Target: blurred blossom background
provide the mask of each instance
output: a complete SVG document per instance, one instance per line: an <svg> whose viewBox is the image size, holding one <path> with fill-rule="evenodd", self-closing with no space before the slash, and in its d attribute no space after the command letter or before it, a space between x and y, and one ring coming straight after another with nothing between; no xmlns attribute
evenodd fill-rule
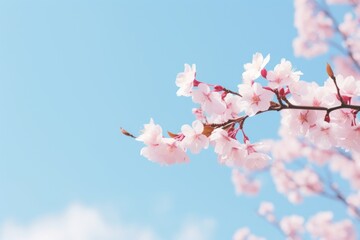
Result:
<svg viewBox="0 0 360 240"><path fill-rule="evenodd" d="M272 68L283 58L290 60L295 68L302 71L304 80L322 82L327 78L325 67L328 55L309 60L294 57L292 42L295 37L293 1L242 1L228 0L224 1L101 0L3 0L0 4L0 240L202 240L231 239L238 227L247 226L258 235L274 239L283 238L278 231L256 215L260 201L265 200L274 202L278 215L302 213L305 217L319 211L333 210L340 219L347 217L340 203L325 201L315 197L294 208L283 195L278 195L268 175L261 176L263 187L259 198L236 196L231 180L231 169L219 164L211 148L198 155L191 155L190 164L161 166L142 158L139 154L142 144L120 134L120 126L137 135L151 117L166 130L178 132L182 124L190 124L194 119L191 109L196 106L190 99L177 97L175 79L177 73L183 71L184 63L197 64L197 79L209 83L217 83L236 91L241 79L244 64L250 61L255 52L272 55L268 67ZM248 120L244 128L252 141L268 138L277 138L279 113L268 113Z"/></svg>

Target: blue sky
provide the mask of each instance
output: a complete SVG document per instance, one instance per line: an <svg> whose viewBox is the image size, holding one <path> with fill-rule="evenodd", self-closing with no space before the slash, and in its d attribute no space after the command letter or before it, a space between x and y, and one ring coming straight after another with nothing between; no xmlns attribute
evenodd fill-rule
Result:
<svg viewBox="0 0 360 240"><path fill-rule="evenodd" d="M252 54L258 51L271 54L271 67L283 57L292 61L295 67L305 73L304 79L321 81L327 78L324 69L326 57L309 60L294 58L291 44L296 32L293 26L293 1L192 1L68 0L0 1L0 190L0 225L11 219L22 226L27 226L44 215L61 213L75 202L117 217L131 226L146 226L152 229L163 239L171 239L188 220L197 222L208 221L213 222L213 234L205 239L230 239L237 227L248 225L256 234L279 239L278 233L255 215L259 199L236 196L230 178L231 169L218 164L211 150L192 156L189 164L165 167L148 161L139 155L142 144L120 135L119 128L123 127L136 134L151 117L165 129L177 132L183 124L194 121L190 110L194 106L190 99L176 97L175 77L183 68L184 63L196 63L200 82L218 83L235 90L240 81L244 63L250 61ZM284 197L274 194L273 185L267 182L261 194L263 199L275 201L279 214L302 212L309 214L321 210L336 208L337 204L323 203L320 209L316 198L296 208L289 208ZM279 116L270 114L265 118L259 117L248 121L247 131L252 140L276 137Z"/></svg>

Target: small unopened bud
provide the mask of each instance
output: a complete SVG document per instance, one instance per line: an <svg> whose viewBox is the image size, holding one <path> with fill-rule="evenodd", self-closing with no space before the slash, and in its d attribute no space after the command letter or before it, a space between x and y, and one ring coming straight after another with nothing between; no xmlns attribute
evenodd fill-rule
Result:
<svg viewBox="0 0 360 240"><path fill-rule="evenodd" d="M214 88L214 91L217 92L223 91L224 89L222 86L218 85L217 84Z"/></svg>
<svg viewBox="0 0 360 240"><path fill-rule="evenodd" d="M330 65L327 63L326 68L327 73L330 78L335 79L335 77L332 69Z"/></svg>
<svg viewBox="0 0 360 240"><path fill-rule="evenodd" d="M284 88L282 88L279 90L279 94L281 98L284 97L285 97L286 93L285 95L285 91Z"/></svg>
<svg viewBox="0 0 360 240"><path fill-rule="evenodd" d="M193 86L197 87L201 82L195 79L193 81Z"/></svg>
<svg viewBox="0 0 360 240"><path fill-rule="evenodd" d="M325 120L323 121L330 122L330 118L329 114L326 114L324 119Z"/></svg>
<svg viewBox="0 0 360 240"><path fill-rule="evenodd" d="M261 71L261 76L266 79L267 75L267 71L264 67Z"/></svg>
<svg viewBox="0 0 360 240"><path fill-rule="evenodd" d="M174 138L178 137L178 135L173 133L169 131L166 132L168 133L169 137Z"/></svg>
<svg viewBox="0 0 360 240"><path fill-rule="evenodd" d="M120 128L121 133L126 136L134 138L137 138L135 136L124 129L122 128Z"/></svg>

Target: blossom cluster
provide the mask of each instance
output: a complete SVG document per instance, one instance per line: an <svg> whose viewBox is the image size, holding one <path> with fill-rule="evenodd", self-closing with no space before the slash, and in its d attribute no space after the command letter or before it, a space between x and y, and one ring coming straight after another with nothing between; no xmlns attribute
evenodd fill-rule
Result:
<svg viewBox="0 0 360 240"><path fill-rule="evenodd" d="M185 64L185 71L178 74L176 81L178 88L177 95L191 97L194 103L200 106L193 111L196 119L191 125L183 125L179 133L168 133L169 137L164 137L160 126L155 124L153 120L146 124L142 134L136 139L148 145L141 150L141 154L151 160L163 164L169 164L189 161L186 150L196 154L212 145L220 163L233 167L240 167L251 171L265 168L269 164L270 157L265 153L266 145L262 143L252 143L244 131L243 126L246 119L268 111L281 111L282 118L281 122L283 137L289 139L302 137L307 139L315 145L321 148L342 147L349 150L360 149L360 143L359 139L360 129L356 115L360 109L356 99L360 94L360 82L351 76L345 77L341 75L334 76L332 69L328 66L329 77L322 86L314 82L310 83L300 80L302 73L294 69L288 60L282 59L272 70L267 70L266 66L270 59L269 54L265 57L260 53L255 53L251 62L244 65L243 80L238 86L238 91L232 91L218 85L207 84L196 79L196 67ZM242 142L237 139L238 132L242 137ZM259 78L266 83L262 84ZM306 176L304 171L301 176Z"/></svg>
<svg viewBox="0 0 360 240"><path fill-rule="evenodd" d="M336 70L345 75L353 76L359 78L360 62L360 30L359 26L360 12L360 5L358 0L327 0L326 2L314 0L295 0L295 19L294 24L298 32L298 36L294 39L293 44L295 55L309 58L327 53L331 47L336 49L341 54L336 54L332 57ZM333 16L329 10L330 6L336 4L346 5L349 10L345 13L340 21ZM341 39L340 44L336 39Z"/></svg>
<svg viewBox="0 0 360 240"><path fill-rule="evenodd" d="M177 95L191 98L197 106L192 110L195 119L192 123L183 125L178 133L167 132L167 136L152 118L137 138L123 129L124 134L144 143L141 154L150 160L163 165L189 162L188 152L196 154L211 146L217 156L219 162L232 168L232 182L238 195L257 195L261 189L261 181L255 176L268 171L278 193L282 194L293 204L300 204L306 197L321 196L342 203L350 217L360 220L360 126L358 115L360 108L360 0L295 0L295 26L299 35L292 41L295 55L309 58L328 53L332 49L339 52L331 58L337 74L327 64L326 71L329 77L322 83L304 81L302 72L295 69L290 61L282 59L272 68L268 67L270 56L255 52L250 62L244 64L244 70L236 90L230 90L221 85L207 83L198 79L195 65L185 64L184 71L176 76ZM332 212L320 212L308 218L297 215L284 216L279 221L275 216L273 203L263 202L257 213L281 231L285 238L291 240L301 239L306 233L313 239L336 240L349 240L356 239L355 227L350 219L335 221ZM279 140L265 140L261 142L252 142L243 127L251 118L271 111L280 112ZM248 227L238 229L233 238L235 240L259 240L266 239L252 234ZM341 20L336 19L330 10L337 4L346 5L347 11Z"/></svg>
<svg viewBox="0 0 360 240"><path fill-rule="evenodd" d="M232 179L237 194L255 195L260 191L261 182L252 174L261 171L269 171L278 192L285 195L291 203L297 204L303 201L304 197L315 195L322 195L337 199L345 204L350 215L360 218L360 195L356 190L360 185L360 127L357 115L360 110L358 99L360 95L360 81L352 76L335 75L331 67L327 66L328 79L322 85L301 80L302 72L295 70L290 61L283 59L272 69L267 68L271 55L264 56L260 53L254 53L251 62L245 64L242 79L236 92L222 86L205 83L196 79L196 66L185 64L185 70L177 75L176 82L178 88L177 95L191 98L198 107L193 109L195 119L191 125L185 124L178 133L169 132L164 136L162 128L151 119L149 123L144 125L143 131L136 139L146 144L140 154L152 161L165 165L190 161L186 151L196 154L212 145L219 162L233 168ZM311 236L323 239L332 234L331 229L337 228L338 239L354 239L353 226L349 220L334 224L326 213L317 215L310 219L305 227L303 218L296 215L287 216L277 223L272 211L273 207L264 205L258 212L270 222L276 223L288 239L299 239L305 228ZM280 141L266 140L262 142L251 142L244 129L245 120L270 111L281 111ZM335 186L326 183L312 166L323 166L327 164L345 180L349 182L354 191L346 196ZM252 234L248 228L238 230L233 239L263 239ZM301 158L309 159L308 164L298 169L290 169L286 166ZM322 216L327 216L328 231L316 232L315 225L322 221ZM351 151L351 161L344 151Z"/></svg>
<svg viewBox="0 0 360 240"><path fill-rule="evenodd" d="M293 215L285 216L278 220L276 218L274 210L275 208L273 204L265 201L261 203L258 210L258 214L271 224L277 227L288 240L302 240L305 234L310 235L312 239L331 240L353 240L357 239L356 231L351 221L347 219L335 222L333 219L333 213L328 211L319 212L309 218L305 222L305 218L299 215ZM263 239L252 234L248 228L241 228L233 235L233 240L262 239ZM256 238L250 238L247 236L253 236Z"/></svg>

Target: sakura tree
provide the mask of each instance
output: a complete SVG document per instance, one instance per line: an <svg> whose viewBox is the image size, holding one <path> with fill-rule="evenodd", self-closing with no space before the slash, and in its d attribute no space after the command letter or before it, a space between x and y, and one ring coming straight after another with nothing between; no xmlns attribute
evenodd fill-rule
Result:
<svg viewBox="0 0 360 240"><path fill-rule="evenodd" d="M192 110L196 119L189 125L183 125L178 133L167 132L167 138L161 127L152 119L145 125L141 134L137 137L123 129L122 133L146 144L139 153L149 160L164 165L189 162L188 151L195 154L211 146L218 157L218 162L232 168L232 181L238 194L256 195L262 186L257 176L266 172L270 173L278 193L285 195L292 204L299 204L307 197L316 195L341 203L349 217L339 221L334 221L334 214L331 210L323 212L315 212L313 216L306 219L300 215L276 216L274 203L265 201L260 204L257 214L280 231L286 239L294 240L303 238L345 240L357 239L356 227L360 220L360 124L358 117L360 107L360 0L329 0L325 1L307 0L295 0L295 25L299 33L293 43L295 55L309 58L331 52L331 65L324 63L324 69L329 77L321 85L315 82L308 82L302 79L302 72L294 69L290 61L282 59L271 70L267 66L270 61L270 54L255 53L249 63L245 63L242 78L235 90L231 90L219 84L211 84L196 78L196 66L185 64L185 70L176 76L177 95L191 98L197 107ZM279 131L280 140L251 141L251 133L245 132L246 123L258 115L277 111L281 116ZM235 231L234 240L245 240L266 239L254 235L247 226ZM342 16L334 15L334 11L340 4L346 13ZM345 185L349 187L345 190L341 187Z"/></svg>

